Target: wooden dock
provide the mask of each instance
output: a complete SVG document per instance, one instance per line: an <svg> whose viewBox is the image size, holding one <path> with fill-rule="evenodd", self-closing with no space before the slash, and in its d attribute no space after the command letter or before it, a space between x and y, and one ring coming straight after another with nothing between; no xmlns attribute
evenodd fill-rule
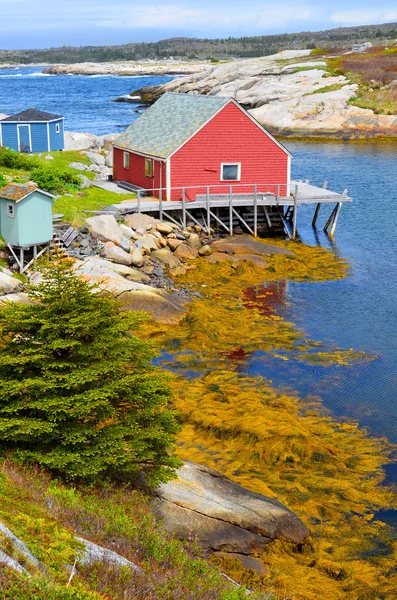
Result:
<svg viewBox="0 0 397 600"><path fill-rule="evenodd" d="M316 226L321 204L333 206L332 210L323 229L333 237L336 227L342 204L353 200L347 195L347 190L340 194L327 189L327 181L322 187L314 186L307 181L292 181L288 184L238 184L201 187L203 193L197 193L195 200L186 201L190 188L179 188L173 195L181 198L176 200L162 200L163 190L136 190L136 199L122 201L109 207L109 210L124 214L136 212L150 214L162 220L168 220L185 228L190 221L201 226L208 232L213 228L222 228L231 235L237 226L257 237L259 229L273 231L280 227L292 239L296 238L299 207L303 205L315 205L312 226ZM128 186L123 184L124 189Z"/></svg>

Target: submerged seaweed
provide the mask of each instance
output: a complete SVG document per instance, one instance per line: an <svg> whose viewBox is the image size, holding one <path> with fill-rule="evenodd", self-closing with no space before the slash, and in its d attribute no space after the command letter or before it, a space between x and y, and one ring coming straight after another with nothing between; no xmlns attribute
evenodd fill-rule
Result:
<svg viewBox="0 0 397 600"><path fill-rule="evenodd" d="M224 262L214 265L203 260L195 271L183 276L183 283L199 289L203 297L190 305L187 317L176 327L163 327L150 323L145 326L145 333L164 349L181 375L174 380L174 403L184 425L179 437L179 456L214 467L249 489L277 498L298 514L311 530L312 536L305 544L297 547L281 541L273 542L261 557L269 568L269 574L262 578L242 569L235 561L224 561L223 568L232 576L253 587L278 590L281 595L297 599L392 599L396 598L397 574L395 569L397 542L393 529L373 517L376 510L397 507L396 495L382 483L391 448L386 439L373 439L355 423L340 422L325 412L320 403L302 399L293 393L283 393L262 377L249 377L238 373L237 364L252 352L261 350L287 360L290 356L309 363L348 365L374 358L350 349L326 349L269 309L264 310L262 300L267 288L248 295L245 290L269 281L323 281L345 277L349 269L345 263L324 249L282 242L295 252L294 258L278 255L267 257L268 269L263 269L244 263L237 266ZM194 369L195 377L186 378L186 369Z"/></svg>

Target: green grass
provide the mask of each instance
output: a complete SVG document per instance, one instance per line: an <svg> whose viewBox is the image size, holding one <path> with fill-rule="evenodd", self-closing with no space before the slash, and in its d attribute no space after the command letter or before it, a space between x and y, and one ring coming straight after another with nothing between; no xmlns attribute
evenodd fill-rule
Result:
<svg viewBox="0 0 397 600"><path fill-rule="evenodd" d="M105 207L129 198L133 198L134 194L121 195L113 192L106 191L95 187L84 190L82 190L76 195L72 197L66 196L61 196L56 199L53 206L53 211L64 215L64 220L75 226L81 226L84 222L85 218L92 216L88 211L100 210Z"/></svg>
<svg viewBox="0 0 397 600"><path fill-rule="evenodd" d="M81 226L86 218L92 214L88 211L100 210L105 207L124 199L136 197L133 193L122 195L100 189L100 188L93 187L85 190L71 192L72 196L63 195L57 198L54 203L53 208L53 213L60 213L64 215L64 220L75 226ZM45 159L45 153L40 157L36 155L45 166L52 167L59 169L64 169L68 168L71 162L80 162L88 165L91 163L86 156L78 151L56 151L48 153L54 157L53 161ZM2 166L0 170L0 175L5 178L19 182L25 181L29 176L29 171L20 170L7 168ZM80 171L76 170L76 174L81 173L93 180L96 174L86 171Z"/></svg>
<svg viewBox="0 0 397 600"><path fill-rule="evenodd" d="M238 590L223 577L217 567L204 559L200 550L194 542L181 542L168 535L154 517L150 505L150 498L143 492L133 489L126 485L111 485L105 481L98 487L89 486L73 487L50 479L45 473L32 469L23 469L7 459L3 464L0 480L0 520L27 545L48 570L46 578L14 552L7 538L0 536L0 549L21 560L33 577L29 579L0 568L0 598L10 600L91 600L102 598L109 600L159 600L242 600L247 597L243 589ZM67 587L70 571L65 565L72 565L81 546L74 538L75 533L105 547L109 547L141 567L145 573L144 577L132 575L129 569L97 564L91 567L80 566L71 584ZM257 592L248 596L252 600L276 600L272 593Z"/></svg>
<svg viewBox="0 0 397 600"><path fill-rule="evenodd" d="M336 83L338 84L334 84L320 88L314 91L303 94L305 96L309 96L321 93L325 93L335 91L336 91L343 88L342 87L347 84L340 84Z"/></svg>

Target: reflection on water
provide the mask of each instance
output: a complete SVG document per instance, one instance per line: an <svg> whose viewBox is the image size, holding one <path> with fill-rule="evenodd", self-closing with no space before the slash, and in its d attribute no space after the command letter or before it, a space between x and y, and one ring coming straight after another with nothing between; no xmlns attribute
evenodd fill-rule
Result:
<svg viewBox="0 0 397 600"><path fill-rule="evenodd" d="M251 374L260 374L272 379L275 385L292 387L303 395L311 394L321 396L325 404L337 414L354 418L375 433L388 436L390 440L397 442L397 337L396 333L397 247L395 230L397 223L397 144L374 143L360 144L347 143L329 144L287 144L294 154L293 178L309 178L319 185L325 177L331 190L342 191L347 188L355 202L343 205L334 242L320 229L316 231L311 226L313 207L300 207L300 238L306 243L327 247L350 262L352 266L352 275L344 280L317 284L305 283L272 284L248 292L247 301L259 303L264 312L274 310L284 318L295 323L309 336L333 347L353 348L380 357L371 362L350 367L329 367L305 365L297 361L284 362L258 353L251 357L247 370ZM330 211L324 207L320 210L319 225L324 225Z"/></svg>

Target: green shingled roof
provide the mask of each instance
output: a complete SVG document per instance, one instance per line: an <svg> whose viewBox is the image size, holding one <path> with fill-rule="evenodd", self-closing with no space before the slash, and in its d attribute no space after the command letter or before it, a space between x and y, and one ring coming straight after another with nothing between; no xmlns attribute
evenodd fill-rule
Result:
<svg viewBox="0 0 397 600"><path fill-rule="evenodd" d="M139 117L117 140L115 146L157 157L166 158L179 147L196 131L203 125L224 106L229 102L231 98L225 98L188 94L166 93Z"/></svg>

